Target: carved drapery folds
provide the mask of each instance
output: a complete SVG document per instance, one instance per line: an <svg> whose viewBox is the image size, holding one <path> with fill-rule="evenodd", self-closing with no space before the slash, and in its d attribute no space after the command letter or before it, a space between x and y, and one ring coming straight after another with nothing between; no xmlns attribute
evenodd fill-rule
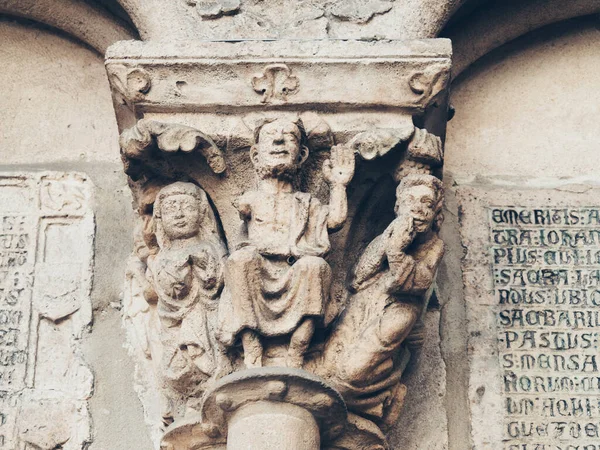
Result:
<svg viewBox="0 0 600 450"><path fill-rule="evenodd" d="M123 313L149 390L142 396L156 426L156 439L163 450L246 448L285 448L278 439L298 440L295 449L386 449L385 432L398 420L406 390L401 378L419 346L421 321L445 247L438 235L442 220L443 188L439 178L442 162L450 60L447 40L407 41L181 43L170 46L136 42L119 43L109 51L107 65L120 126L122 155L138 211L135 250L129 265ZM144 89L139 89L139 73L144 73Z"/></svg>

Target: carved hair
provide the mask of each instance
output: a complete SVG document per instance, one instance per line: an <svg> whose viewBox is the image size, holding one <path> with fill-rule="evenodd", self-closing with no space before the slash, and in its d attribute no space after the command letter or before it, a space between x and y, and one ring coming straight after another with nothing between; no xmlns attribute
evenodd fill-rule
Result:
<svg viewBox="0 0 600 450"><path fill-rule="evenodd" d="M204 190L192 183L186 182L176 182L163 187L158 193L154 205L153 212L154 232L160 248L170 247L170 240L165 234L162 223L162 215L161 206L163 201L167 198L174 195L186 195L195 199L199 208L201 217L199 227L198 239L202 241L209 241L213 243L220 242L218 227L215 215Z"/></svg>
<svg viewBox="0 0 600 450"><path fill-rule="evenodd" d="M278 121L287 121L293 123L298 129L300 133L300 136L298 136L298 141L300 145L308 147L308 138L302 119L298 117L294 119L276 118L263 119L256 127L254 131L254 145L258 144L260 137L260 133L263 127L268 124Z"/></svg>
<svg viewBox="0 0 600 450"><path fill-rule="evenodd" d="M438 178L432 175L424 174L409 174L402 179L396 190L396 198L399 199L409 188L420 186L425 186L431 189L435 194L436 199L434 207L435 217L433 221L432 228L436 232L440 230L443 220L443 212L442 212L444 197L444 190L442 181Z"/></svg>

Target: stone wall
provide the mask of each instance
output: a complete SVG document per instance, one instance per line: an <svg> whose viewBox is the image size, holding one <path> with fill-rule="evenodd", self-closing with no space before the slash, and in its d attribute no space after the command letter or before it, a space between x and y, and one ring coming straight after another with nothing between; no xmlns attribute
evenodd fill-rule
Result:
<svg viewBox="0 0 600 450"><path fill-rule="evenodd" d="M0 110L0 173L35 174L44 171L86 174L91 186L90 206L95 217L94 266L92 291L93 323L81 336L82 359L93 372L95 386L89 405L93 426L93 440L90 448L100 450L133 448L142 450L151 448L141 406L134 390L134 367L124 347L125 338L121 326L120 297L124 280L125 263L131 247L131 230L127 224L132 218L131 198L119 157L118 134L102 57L97 52L58 32L25 21L3 18L0 22L0 84L2 88L3 106Z"/></svg>
<svg viewBox="0 0 600 450"><path fill-rule="evenodd" d="M520 199L506 196L504 189L523 193L523 204L528 190L543 189L546 194L537 200L541 204L557 203L568 197L574 207L578 201L568 196L568 192L584 192L598 184L597 168L600 156L597 143L600 138L600 127L597 120L599 97L595 72L600 62L595 48L598 44L597 18L589 17L557 24L527 35L489 54L460 75L453 83L452 103L456 109L456 115L448 126L444 175L448 196L444 237L448 250L438 280L442 313L442 348L448 371L446 407L449 412L450 448L459 450L470 437L466 424L470 422L468 403L469 360L465 356L467 349L471 349L475 338L468 335L469 325L464 307L477 300L464 297L461 259L468 249L463 247L459 235L459 216L464 213L454 193L463 186L469 186L472 192L491 191L492 202L512 201L517 205ZM579 202L591 203L588 196ZM470 230L462 230L468 236Z"/></svg>

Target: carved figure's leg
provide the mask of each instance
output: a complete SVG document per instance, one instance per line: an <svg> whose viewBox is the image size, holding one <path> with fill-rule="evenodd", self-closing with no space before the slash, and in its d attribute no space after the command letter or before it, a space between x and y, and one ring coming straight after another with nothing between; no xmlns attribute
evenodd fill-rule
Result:
<svg viewBox="0 0 600 450"><path fill-rule="evenodd" d="M398 347L408 335L418 318L419 312L419 306L414 304L409 304L398 302L390 305L385 309L379 323L379 328L377 334L380 341L385 347Z"/></svg>
<svg viewBox="0 0 600 450"><path fill-rule="evenodd" d="M263 347L260 338L256 332L247 329L242 332L241 337L244 353L244 361L247 368L255 368L262 367Z"/></svg>
<svg viewBox="0 0 600 450"><path fill-rule="evenodd" d="M315 330L315 320L312 318L306 318L294 332L291 338L288 350L287 367L302 368L304 361L304 356L310 344Z"/></svg>
<svg viewBox="0 0 600 450"><path fill-rule="evenodd" d="M371 380L374 373L383 371L386 367L381 365L396 352L412 328L418 317L419 309L418 305L396 302L389 305L381 311L381 315L365 327L358 340L348 347L345 355L339 360L341 377L347 382L357 385L361 385Z"/></svg>

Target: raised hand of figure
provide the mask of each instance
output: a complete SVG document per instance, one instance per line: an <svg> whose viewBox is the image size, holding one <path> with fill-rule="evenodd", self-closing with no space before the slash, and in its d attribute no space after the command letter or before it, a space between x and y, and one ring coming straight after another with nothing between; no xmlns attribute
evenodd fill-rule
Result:
<svg viewBox="0 0 600 450"><path fill-rule="evenodd" d="M408 246L412 243L415 237L416 233L412 216L402 214L392 221L386 230L386 243L385 247L388 254L398 252L404 252Z"/></svg>
<svg viewBox="0 0 600 450"><path fill-rule="evenodd" d="M351 180L354 174L355 166L355 158L354 151L351 147L342 145L336 145L331 148L330 158L323 162L323 174L324 178L329 184L342 185L346 186Z"/></svg>

